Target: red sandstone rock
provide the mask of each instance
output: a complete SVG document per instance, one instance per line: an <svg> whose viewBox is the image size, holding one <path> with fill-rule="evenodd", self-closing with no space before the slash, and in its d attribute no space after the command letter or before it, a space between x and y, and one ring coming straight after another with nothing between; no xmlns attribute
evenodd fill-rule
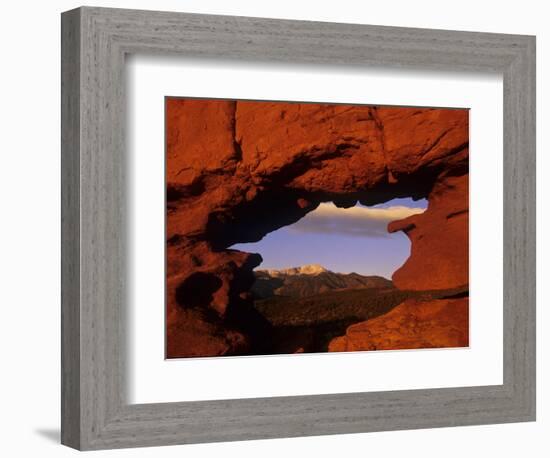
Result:
<svg viewBox="0 0 550 458"><path fill-rule="evenodd" d="M468 156L468 110L436 109L417 109L411 108L405 111L400 107L381 107L376 110L378 119L383 131L387 165L395 179L399 180L400 176L409 174L441 165L446 169L463 163Z"/></svg>
<svg viewBox="0 0 550 458"><path fill-rule="evenodd" d="M166 99L166 121L167 161L166 176L169 183L187 185L202 174L224 169L237 159L234 144L234 129L236 102L232 101L223 101L207 102L203 100L183 99Z"/></svg>
<svg viewBox="0 0 550 458"><path fill-rule="evenodd" d="M440 289L468 283L468 220L467 216L468 114L466 110L400 108L294 103L245 102L169 99L166 105L167 135L167 357L238 354L249 347L262 327L261 319L252 315L247 293L253 280L252 269L261 262L260 256L227 249L235 243L257 241L267 233L297 221L323 201L333 201L344 208L358 201L368 205L384 202L396 197L428 197L429 205L425 213L391 225L391 231L405 230L412 243L411 259L394 275L395 285L407 289Z"/></svg>
<svg viewBox="0 0 550 458"><path fill-rule="evenodd" d="M182 311L177 317L167 316L167 353L169 358L182 357L221 356L247 352L249 348L248 339L242 333L227 327L221 322L213 322L196 311Z"/></svg>
<svg viewBox="0 0 550 458"><path fill-rule="evenodd" d="M425 213L414 215L402 220L390 223L388 228L389 232L404 231L411 241L411 254L403 266L394 273L392 279L395 286L401 289L419 290L456 288L469 284L469 210L468 174L457 177L451 176L439 178L428 196L429 205Z"/></svg>
<svg viewBox="0 0 550 458"><path fill-rule="evenodd" d="M422 301L411 299L405 301L386 314L370 320L358 323L348 327L345 336L339 337L332 340L329 345L329 351L357 351L456 347L469 346L468 297L459 299L444 299L428 301Z"/></svg>

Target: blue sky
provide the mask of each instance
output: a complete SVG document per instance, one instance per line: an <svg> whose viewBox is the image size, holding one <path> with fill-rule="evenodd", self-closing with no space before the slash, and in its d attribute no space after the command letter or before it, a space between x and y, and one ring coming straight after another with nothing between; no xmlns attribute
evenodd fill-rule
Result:
<svg viewBox="0 0 550 458"><path fill-rule="evenodd" d="M414 201L410 198L394 200L371 207L366 207L359 204L349 209L339 209L331 203L324 203L293 225L287 226L268 234L260 242L233 245L232 248L248 252L260 253L264 259L258 269L276 269L299 266L306 264L320 264L332 271L345 273L354 272L366 275L380 275L390 279L393 272L404 263L410 252L410 242L403 232L389 234L386 229L388 222L424 211L427 204L426 200Z"/></svg>

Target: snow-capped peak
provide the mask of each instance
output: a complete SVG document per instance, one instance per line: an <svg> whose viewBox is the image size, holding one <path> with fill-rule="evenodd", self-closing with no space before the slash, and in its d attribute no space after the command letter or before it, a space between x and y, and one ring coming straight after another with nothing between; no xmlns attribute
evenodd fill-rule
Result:
<svg viewBox="0 0 550 458"><path fill-rule="evenodd" d="M271 269L265 270L270 276L293 275L318 275L325 272L329 271L320 264L309 264L304 266L281 269Z"/></svg>

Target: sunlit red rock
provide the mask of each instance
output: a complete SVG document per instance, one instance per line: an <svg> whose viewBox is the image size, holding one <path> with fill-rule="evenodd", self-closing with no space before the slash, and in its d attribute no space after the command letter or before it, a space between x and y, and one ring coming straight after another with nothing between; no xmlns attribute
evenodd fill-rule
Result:
<svg viewBox="0 0 550 458"><path fill-rule="evenodd" d="M409 299L402 303L386 314L373 319L355 324L348 327L345 335L332 340L329 345L329 351L358 351L461 347L469 345L468 297L458 299L443 299L428 301Z"/></svg>
<svg viewBox="0 0 550 458"><path fill-rule="evenodd" d="M428 196L428 207L427 212L389 223L389 232L404 231L411 241L411 254L403 266L394 273L392 279L395 286L401 289L419 290L456 288L469 284L469 230L468 174L459 176L443 176L435 184Z"/></svg>
<svg viewBox="0 0 550 458"><path fill-rule="evenodd" d="M246 348L257 347L264 323L253 311L248 291L253 280L252 269L262 261L259 256L228 249L234 243L257 241L269 232L297 221L325 200L344 207L360 202L369 206L398 197L428 198L429 206L425 213L391 225L391 231L404 230L412 241L411 258L393 277L397 287L407 289L441 289L468 284L468 111L462 110L427 109L315 104L168 99L166 103L167 137L167 357L239 354ZM189 302L181 292L207 289Z"/></svg>

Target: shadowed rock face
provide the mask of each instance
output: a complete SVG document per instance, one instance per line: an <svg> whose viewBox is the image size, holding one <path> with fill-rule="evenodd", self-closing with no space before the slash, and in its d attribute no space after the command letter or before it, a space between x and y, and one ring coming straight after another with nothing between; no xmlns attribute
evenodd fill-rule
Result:
<svg viewBox="0 0 550 458"><path fill-rule="evenodd" d="M166 107L167 141L167 357L236 354L261 350L261 342L269 331L267 323L254 311L249 291L254 279L253 270L261 261L261 256L228 249L234 243L258 241L267 233L297 221L324 201L333 201L339 207L350 207L358 201L366 205L381 203L397 197L428 198L427 212L390 224L390 231L403 230L412 241L411 257L394 275L394 284L401 289L442 289L462 286L468 282L468 111L462 110L428 109L292 103L248 102L168 99ZM202 290L193 300L187 297L193 290Z"/></svg>

